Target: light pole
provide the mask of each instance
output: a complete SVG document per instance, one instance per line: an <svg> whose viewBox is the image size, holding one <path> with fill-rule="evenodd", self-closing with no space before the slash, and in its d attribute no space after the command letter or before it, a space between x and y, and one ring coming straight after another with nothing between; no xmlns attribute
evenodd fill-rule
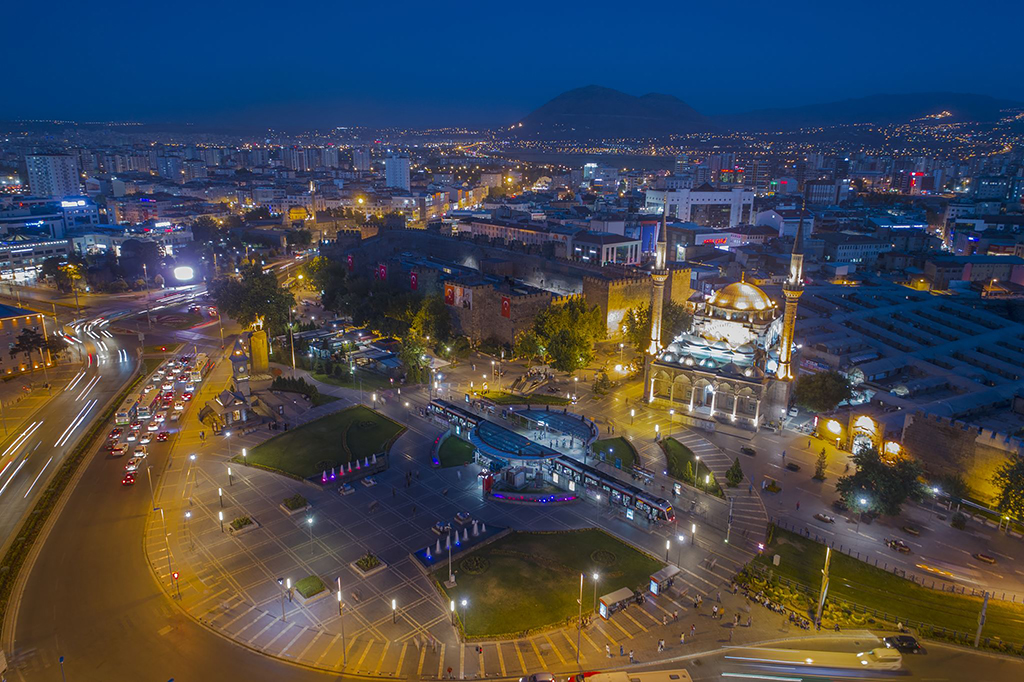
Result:
<svg viewBox="0 0 1024 682"><path fill-rule="evenodd" d="M858 499L858 506L860 510L857 516L857 524L855 532L859 533L859 526L861 519L862 515L867 504L867 500L864 496Z"/></svg>
<svg viewBox="0 0 1024 682"><path fill-rule="evenodd" d="M289 311L289 333L291 352L291 356L293 372L293 377L296 371L296 365L294 343L293 327L292 316L292 309L290 306Z"/></svg>
<svg viewBox="0 0 1024 682"><path fill-rule="evenodd" d="M633 408L632 407L630 411L631 419L631 426L634 422L635 414L635 409Z"/></svg>
<svg viewBox="0 0 1024 682"><path fill-rule="evenodd" d="M670 540L666 539L666 558L665 560L667 564L669 561L670 544Z"/></svg>
<svg viewBox="0 0 1024 682"><path fill-rule="evenodd" d="M699 454L694 456L695 464L695 472L694 476L695 480L694 482L696 485L699 481L699 476L700 458Z"/></svg>
<svg viewBox="0 0 1024 682"><path fill-rule="evenodd" d="M337 579L337 598L339 610L339 616L341 620L341 632L343 651L343 664L347 666L347 659L346 642L344 622L343 607L341 583L340 575Z"/></svg>
<svg viewBox="0 0 1024 682"><path fill-rule="evenodd" d="M310 542L311 552L311 557L314 553L314 548L312 532L313 519L312 516L307 516L307 524L309 531Z"/></svg>
<svg viewBox="0 0 1024 682"><path fill-rule="evenodd" d="M190 528L191 511L186 511L185 514L186 527L189 538L190 544L190 549L194 549L194 544Z"/></svg>
<svg viewBox="0 0 1024 682"><path fill-rule="evenodd" d="M223 513L224 512L220 511L218 513L218 517L220 525L220 530L223 534L224 530L223 519Z"/></svg>
<svg viewBox="0 0 1024 682"><path fill-rule="evenodd" d="M148 280L148 271L147 264L143 262L144 275L146 290L146 309L147 319L148 325L150 330L152 330L152 323L150 313L150 292Z"/></svg>
<svg viewBox="0 0 1024 682"><path fill-rule="evenodd" d="M596 613L597 611L597 604L596 599L597 585L599 578L599 574L595 573L592 576L594 583L594 593L593 608L593 612Z"/></svg>
<svg viewBox="0 0 1024 682"><path fill-rule="evenodd" d="M64 669L64 656L60 656L59 658L59 662L61 671L62 678L62 682L66 682L66 679Z"/></svg>
<svg viewBox="0 0 1024 682"><path fill-rule="evenodd" d="M677 564L678 567L681 563L681 551L684 540L684 536L680 534L677 539L678 541Z"/></svg>
<svg viewBox="0 0 1024 682"><path fill-rule="evenodd" d="M464 598L461 600L461 604L463 611L463 620L462 618L463 629L466 630L467 626L467 612L468 600Z"/></svg>
<svg viewBox="0 0 1024 682"><path fill-rule="evenodd" d="M229 459L231 459L232 455L232 450L230 442L231 433L230 431L226 431L225 433L225 437L227 441L228 445L229 453Z"/></svg>
<svg viewBox="0 0 1024 682"><path fill-rule="evenodd" d="M218 487L218 492L220 507L223 508L223 492L221 487Z"/></svg>
<svg viewBox="0 0 1024 682"><path fill-rule="evenodd" d="M577 635L576 658L577 664L579 664L580 654L580 642L582 627L582 597L583 589L584 575L581 571L580 578L580 590L578 603L579 605L579 612L577 628Z"/></svg>
<svg viewBox="0 0 1024 682"><path fill-rule="evenodd" d="M694 523L692 524L691 525L691 545L695 545L696 537L696 524Z"/></svg>
<svg viewBox="0 0 1024 682"><path fill-rule="evenodd" d="M623 360L623 355L624 343L620 343L619 346L620 356L620 360L619 364L621 365Z"/></svg>
<svg viewBox="0 0 1024 682"><path fill-rule="evenodd" d="M578 376L574 376L574 387L573 398L574 400L578 400L578 382L579 378Z"/></svg>
<svg viewBox="0 0 1024 682"><path fill-rule="evenodd" d="M668 436L671 437L673 430L675 409L671 407L669 411L670 421L670 427L668 431Z"/></svg>
<svg viewBox="0 0 1024 682"><path fill-rule="evenodd" d="M247 448L242 447L243 464L247 464Z"/></svg>
<svg viewBox="0 0 1024 682"><path fill-rule="evenodd" d="M396 599L392 599L391 603L393 616L393 624L397 623L397 603Z"/></svg>
<svg viewBox="0 0 1024 682"><path fill-rule="evenodd" d="M231 466L227 467L227 473L229 480L229 487L233 486L233 482Z"/></svg>
<svg viewBox="0 0 1024 682"><path fill-rule="evenodd" d="M282 587L281 597L282 617L282 622L286 622L286 613L285 596L285 592L283 586L285 580L281 578L277 578L277 582L280 587Z"/></svg>
<svg viewBox="0 0 1024 682"><path fill-rule="evenodd" d="M450 600L451 622L452 625L454 628L455 624L455 602L454 600Z"/></svg>

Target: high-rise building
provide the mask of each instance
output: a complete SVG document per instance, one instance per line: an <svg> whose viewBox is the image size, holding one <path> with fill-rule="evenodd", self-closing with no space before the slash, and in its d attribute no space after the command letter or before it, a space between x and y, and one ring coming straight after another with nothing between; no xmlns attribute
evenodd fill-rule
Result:
<svg viewBox="0 0 1024 682"><path fill-rule="evenodd" d="M676 157L673 170L675 175L683 175L689 168L689 158L687 154L683 153Z"/></svg>
<svg viewBox="0 0 1024 682"><path fill-rule="evenodd" d="M410 161L408 155L404 154L391 154L386 158L385 171L385 182L387 187L401 189L409 191L411 187L410 172Z"/></svg>
<svg viewBox="0 0 1024 682"><path fill-rule="evenodd" d="M33 194L44 197L62 198L68 196L77 195L81 193L77 160L73 156L61 154L26 155L26 164L29 188Z"/></svg>
<svg viewBox="0 0 1024 682"><path fill-rule="evenodd" d="M360 172L366 172L370 170L371 164L371 154L370 150L362 148L354 148L352 151L352 161L354 170Z"/></svg>

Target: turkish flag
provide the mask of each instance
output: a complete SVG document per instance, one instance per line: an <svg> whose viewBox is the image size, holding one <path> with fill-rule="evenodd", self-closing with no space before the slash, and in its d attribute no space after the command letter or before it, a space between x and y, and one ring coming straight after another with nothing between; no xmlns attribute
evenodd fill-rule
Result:
<svg viewBox="0 0 1024 682"><path fill-rule="evenodd" d="M378 264L379 279L385 280L387 276L387 268L386 264Z"/></svg>
<svg viewBox="0 0 1024 682"><path fill-rule="evenodd" d="M348 254L347 257L347 264L349 272L354 270L354 257L352 254Z"/></svg>
<svg viewBox="0 0 1024 682"><path fill-rule="evenodd" d="M455 305L455 292L454 285L450 284L445 284L444 295L444 300L447 305Z"/></svg>
<svg viewBox="0 0 1024 682"><path fill-rule="evenodd" d="M415 271L410 274L410 284L411 290L416 291L418 288L418 275Z"/></svg>
<svg viewBox="0 0 1024 682"><path fill-rule="evenodd" d="M501 300L501 315L506 318L510 318L511 314L511 302L509 297L503 296Z"/></svg>

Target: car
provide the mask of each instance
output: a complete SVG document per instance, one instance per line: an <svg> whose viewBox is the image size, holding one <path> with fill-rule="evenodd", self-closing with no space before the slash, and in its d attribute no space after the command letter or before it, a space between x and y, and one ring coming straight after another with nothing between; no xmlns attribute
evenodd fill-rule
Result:
<svg viewBox="0 0 1024 682"><path fill-rule="evenodd" d="M122 435L122 429L118 428L115 428L108 434L108 438L116 440Z"/></svg>
<svg viewBox="0 0 1024 682"><path fill-rule="evenodd" d="M130 458L125 466L126 471L130 473L137 471L141 463L141 459L134 457Z"/></svg>
<svg viewBox="0 0 1024 682"><path fill-rule="evenodd" d="M913 526L908 525L904 525L902 528L903 531L909 535L916 537L920 536L920 530Z"/></svg>
<svg viewBox="0 0 1024 682"><path fill-rule="evenodd" d="M135 420L131 422L130 426L131 430L138 430L141 426L141 421L137 420Z"/></svg>
<svg viewBox="0 0 1024 682"><path fill-rule="evenodd" d="M147 384L144 389L144 393L148 393L155 390L155 385L153 384Z"/></svg>
<svg viewBox="0 0 1024 682"><path fill-rule="evenodd" d="M141 435L138 442L144 445L150 443L152 440L153 436L151 432L147 431Z"/></svg>
<svg viewBox="0 0 1024 682"><path fill-rule="evenodd" d="M541 673L536 673L520 678L518 682L554 682L555 678L551 673L545 672L539 672Z"/></svg>
<svg viewBox="0 0 1024 682"><path fill-rule="evenodd" d="M195 384L193 382L189 382L187 383L186 383L184 388L185 392L191 393L194 392L195 388Z"/></svg>
<svg viewBox="0 0 1024 682"><path fill-rule="evenodd" d="M126 439L129 442L133 442L137 440L140 432L134 429L127 434Z"/></svg>
<svg viewBox="0 0 1024 682"><path fill-rule="evenodd" d="M193 393L189 392L186 392L182 394L182 400L185 401L190 401L193 397Z"/></svg>
<svg viewBox="0 0 1024 682"><path fill-rule="evenodd" d="M111 450L111 456L116 457L120 457L127 453L127 447L123 445L115 445Z"/></svg>
<svg viewBox="0 0 1024 682"><path fill-rule="evenodd" d="M166 417L163 413L158 411L154 416L154 420L158 423L164 422Z"/></svg>
<svg viewBox="0 0 1024 682"><path fill-rule="evenodd" d="M167 440L168 436L169 435L167 431L161 431L156 435L156 440L159 442L164 442Z"/></svg>
<svg viewBox="0 0 1024 682"><path fill-rule="evenodd" d="M165 392L161 397L165 400L171 400L174 398L175 392L173 389Z"/></svg>
<svg viewBox="0 0 1024 682"><path fill-rule="evenodd" d="M134 457L142 459L148 457L148 449L145 444L134 447L133 456Z"/></svg>
<svg viewBox="0 0 1024 682"><path fill-rule="evenodd" d="M848 506L845 501L841 498L834 500L831 506L835 511L839 512L843 512L848 510Z"/></svg>
<svg viewBox="0 0 1024 682"><path fill-rule="evenodd" d="M749 446L744 446L740 448L740 453L750 456L756 456L756 450Z"/></svg>
<svg viewBox="0 0 1024 682"><path fill-rule="evenodd" d="M172 421L178 421L180 417L180 413L179 412L175 412L171 414L170 419Z"/></svg>
<svg viewBox="0 0 1024 682"><path fill-rule="evenodd" d="M159 430L159 422L153 419L147 426L147 431L151 432Z"/></svg>
<svg viewBox="0 0 1024 682"><path fill-rule="evenodd" d="M981 553L976 553L972 555L976 560L992 565L996 564L996 560L993 556Z"/></svg>
<svg viewBox="0 0 1024 682"><path fill-rule="evenodd" d="M349 483L344 483L339 487L338 491L340 495L347 495L352 493L356 491Z"/></svg>
<svg viewBox="0 0 1024 682"><path fill-rule="evenodd" d="M883 642L887 648L895 649L901 653L924 653L924 650L914 636L906 635L897 635L883 638Z"/></svg>
<svg viewBox="0 0 1024 682"><path fill-rule="evenodd" d="M886 545L891 549L898 552L907 554L911 553L910 548L903 540L896 538L885 540Z"/></svg>
<svg viewBox="0 0 1024 682"><path fill-rule="evenodd" d="M169 381L165 381L162 385L162 389L166 391L169 390L173 390L174 386L173 382Z"/></svg>
<svg viewBox="0 0 1024 682"><path fill-rule="evenodd" d="M813 518L826 523L835 524L835 518L829 515L821 513L816 513Z"/></svg>
<svg viewBox="0 0 1024 682"><path fill-rule="evenodd" d="M184 409L184 402L179 400L180 401L175 401L173 406L174 410L178 410L179 411Z"/></svg>
<svg viewBox="0 0 1024 682"><path fill-rule="evenodd" d="M124 477L120 483L124 486L129 486L135 484L135 475L132 473L127 473Z"/></svg>
<svg viewBox="0 0 1024 682"><path fill-rule="evenodd" d="M790 471L797 472L801 469L800 465L791 461L786 463L785 468Z"/></svg>

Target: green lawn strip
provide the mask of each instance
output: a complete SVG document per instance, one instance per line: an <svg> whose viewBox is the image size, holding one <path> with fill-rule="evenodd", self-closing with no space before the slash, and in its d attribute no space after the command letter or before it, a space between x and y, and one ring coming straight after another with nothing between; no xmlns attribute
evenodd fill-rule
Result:
<svg viewBox="0 0 1024 682"><path fill-rule="evenodd" d="M369 391L394 389L398 384L392 384L388 378L378 374L364 371L357 371L354 375L343 371L340 377L321 373L311 372L312 378L323 383L350 389Z"/></svg>
<svg viewBox="0 0 1024 682"><path fill-rule="evenodd" d="M308 599L326 590L326 586L320 578L316 576L309 576L299 580L295 583L294 588L303 598Z"/></svg>
<svg viewBox="0 0 1024 682"><path fill-rule="evenodd" d="M829 597L877 610L884 619L896 622L916 621L973 635L982 604L981 598L926 588L862 561L834 551L830 563ZM755 561L778 575L810 588L812 602L818 593L825 554L825 545L775 527L772 542L766 551ZM983 636L996 637L1019 644L1024 643L1024 605L989 599ZM780 567L772 566L772 556L780 554ZM936 576L936 585L943 582Z"/></svg>
<svg viewBox="0 0 1024 682"><path fill-rule="evenodd" d="M545 533L514 532L455 561L457 586L449 590L440 585L448 576L447 564L433 574L439 588L446 595L444 600L469 601L463 628L469 637L508 637L561 624L577 616L581 572L585 575L583 594L583 614L594 613L594 584L591 574L598 573L597 598L623 587L639 590L648 583L651 574L663 567L662 562L639 551L598 529ZM463 617L461 608L457 615Z"/></svg>
<svg viewBox="0 0 1024 682"><path fill-rule="evenodd" d="M406 429L402 425L364 406L354 406L277 435L248 452L245 463L304 479L320 474L325 467L340 466L356 459L362 460L385 450ZM241 463L243 458L236 456L233 461Z"/></svg>
<svg viewBox="0 0 1024 682"><path fill-rule="evenodd" d="M441 443L438 452L438 458L442 467L460 466L472 462L474 457L475 447L470 443L456 436L450 436Z"/></svg>
<svg viewBox="0 0 1024 682"><path fill-rule="evenodd" d="M164 362L164 358L143 358L143 372L147 377L160 366Z"/></svg>
<svg viewBox="0 0 1024 682"><path fill-rule="evenodd" d="M695 454L686 446L672 437L662 439L660 443L667 460L667 467L669 476L692 486L703 489L716 496L723 497L723 493L715 477L711 474L710 486L706 483L703 477L710 472L705 467L701 472L701 477L698 481L696 477L697 463Z"/></svg>
<svg viewBox="0 0 1024 682"><path fill-rule="evenodd" d="M594 457L599 458L603 453L605 462L613 466L617 458L621 460L621 470L626 471L632 471L633 467L637 462L637 454L633 445L624 437L616 437L596 441L591 445L591 450Z"/></svg>
<svg viewBox="0 0 1024 682"><path fill-rule="evenodd" d="M518 395L502 391L486 391L479 394L481 397L499 405L521 405L526 404L553 405L562 406L570 404L570 400L566 398L555 395L538 394L522 395Z"/></svg>
<svg viewBox="0 0 1024 682"><path fill-rule="evenodd" d="M0 565L0 623L2 623L17 577L42 528L82 462L121 404L147 378L148 372L137 378L117 396L61 463L49 484L40 494L39 498L5 554Z"/></svg>

